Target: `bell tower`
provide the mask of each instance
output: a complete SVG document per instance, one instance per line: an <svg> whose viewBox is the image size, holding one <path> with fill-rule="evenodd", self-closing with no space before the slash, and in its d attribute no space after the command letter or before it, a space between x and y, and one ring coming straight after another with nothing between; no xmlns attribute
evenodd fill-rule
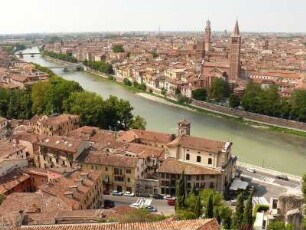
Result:
<svg viewBox="0 0 306 230"><path fill-rule="evenodd" d="M206 23L205 31L204 40L205 51L206 53L210 51L211 45L211 24L210 20L207 20Z"/></svg>
<svg viewBox="0 0 306 230"><path fill-rule="evenodd" d="M236 21L235 27L230 39L230 48L229 61L230 65L229 78L230 81L234 82L239 78L240 74L241 65L240 62L240 56L241 42L241 38L239 28L238 21Z"/></svg>
<svg viewBox="0 0 306 230"><path fill-rule="evenodd" d="M183 120L178 122L178 136L186 135L190 136L191 124L190 122L185 119Z"/></svg>

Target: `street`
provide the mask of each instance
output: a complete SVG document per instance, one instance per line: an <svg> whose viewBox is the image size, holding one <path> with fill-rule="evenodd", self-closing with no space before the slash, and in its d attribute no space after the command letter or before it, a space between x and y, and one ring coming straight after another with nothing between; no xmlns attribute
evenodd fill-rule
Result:
<svg viewBox="0 0 306 230"><path fill-rule="evenodd" d="M152 199L152 206L157 209L157 213L167 215L171 215L175 213L174 208L174 206L170 206L167 204L167 200L159 200L151 198L145 198L148 199ZM140 197L136 197L118 196L108 195L104 195L104 199L107 200L111 200L115 202L115 205L116 207L121 206L128 206L131 204L136 202Z"/></svg>
<svg viewBox="0 0 306 230"><path fill-rule="evenodd" d="M295 180L291 180L289 179L288 181L276 178L276 176L265 172L262 172L258 170L257 169L255 173L249 172L245 168L240 166L238 168L241 172L241 177L243 178L250 179L250 183L256 187L256 191L254 195L255 196L262 196L266 198L269 203L270 198L272 197L277 198L282 194L288 192L292 192L296 193L300 191L300 182L299 182Z"/></svg>

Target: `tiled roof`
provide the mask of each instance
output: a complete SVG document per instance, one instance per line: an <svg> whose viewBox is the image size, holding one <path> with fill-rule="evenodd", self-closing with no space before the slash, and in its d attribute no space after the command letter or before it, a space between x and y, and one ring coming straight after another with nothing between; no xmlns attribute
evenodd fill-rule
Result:
<svg viewBox="0 0 306 230"><path fill-rule="evenodd" d="M226 144L226 142L213 140L198 137L194 137L187 135L181 135L183 136L179 136L167 145L168 147L181 146L185 148L195 149L195 150L211 152L212 153L217 153L222 151Z"/></svg>
<svg viewBox="0 0 306 230"><path fill-rule="evenodd" d="M129 143L125 149L126 152L135 153L137 157L142 158L152 157L157 158L164 158L164 152L165 150L161 148L153 147L145 145L133 143Z"/></svg>
<svg viewBox="0 0 306 230"><path fill-rule="evenodd" d="M138 159L133 157L129 157L121 155L113 154L107 154L104 152L100 152L94 151L96 152L90 152L82 161L85 163L92 164L96 164L120 167L126 167L133 168L136 166Z"/></svg>
<svg viewBox="0 0 306 230"><path fill-rule="evenodd" d="M75 153L82 145L83 141L80 139L75 138L71 137L56 136L52 136L43 140L40 144L42 146L53 148L69 152Z"/></svg>
<svg viewBox="0 0 306 230"><path fill-rule="evenodd" d="M158 172L163 173L177 174L181 174L184 170L185 175L201 175L205 174L210 175L218 175L222 173L219 170L207 167L185 162L179 161L173 158L167 158L162 164L158 170Z"/></svg>
<svg viewBox="0 0 306 230"><path fill-rule="evenodd" d="M9 156L11 154L21 150L25 148L25 147L21 145L17 145L11 142L3 140L0 140L0 158L5 158Z"/></svg>
<svg viewBox="0 0 306 230"><path fill-rule="evenodd" d="M62 114L58 116L49 117L41 122L41 123L45 125L52 126L59 125L67 122L73 119L79 119L79 116L77 115L66 114Z"/></svg>
<svg viewBox="0 0 306 230"><path fill-rule="evenodd" d="M151 131L141 130L131 129L133 130L125 131L120 133L118 139L120 141L128 142L132 142L137 139L151 141L166 143L168 143L172 140L174 135L173 134L169 134Z"/></svg>
<svg viewBox="0 0 306 230"><path fill-rule="evenodd" d="M72 224L63 225L29 226L22 226L21 230L22 229L29 230L216 230L220 229L220 228L216 220L212 219L199 219L195 220L171 221L149 222L139 223L135 223L109 224L111 223L105 224L76 224L72 225Z"/></svg>
<svg viewBox="0 0 306 230"><path fill-rule="evenodd" d="M0 194L3 194L17 186L25 181L31 177L27 174L18 169L15 170L5 175L0 178Z"/></svg>

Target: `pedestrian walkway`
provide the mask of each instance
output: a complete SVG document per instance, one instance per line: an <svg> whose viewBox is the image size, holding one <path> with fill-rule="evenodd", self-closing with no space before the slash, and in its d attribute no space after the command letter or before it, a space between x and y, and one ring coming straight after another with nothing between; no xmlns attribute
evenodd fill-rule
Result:
<svg viewBox="0 0 306 230"><path fill-rule="evenodd" d="M276 179L267 176L264 176L259 179L261 180L269 183L273 183L275 180Z"/></svg>

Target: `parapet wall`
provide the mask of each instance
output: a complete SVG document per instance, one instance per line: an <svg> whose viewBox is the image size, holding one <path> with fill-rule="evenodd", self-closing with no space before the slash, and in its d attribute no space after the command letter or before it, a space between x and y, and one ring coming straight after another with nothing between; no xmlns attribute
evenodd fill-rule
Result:
<svg viewBox="0 0 306 230"><path fill-rule="evenodd" d="M192 101L191 105L201 108L205 110L211 111L239 118L244 118L242 119L258 122L264 124L280 127L285 128L302 131L306 132L306 123L290 120L279 118L263 115L249 112L241 110L230 108L213 104L205 102L193 100Z"/></svg>

